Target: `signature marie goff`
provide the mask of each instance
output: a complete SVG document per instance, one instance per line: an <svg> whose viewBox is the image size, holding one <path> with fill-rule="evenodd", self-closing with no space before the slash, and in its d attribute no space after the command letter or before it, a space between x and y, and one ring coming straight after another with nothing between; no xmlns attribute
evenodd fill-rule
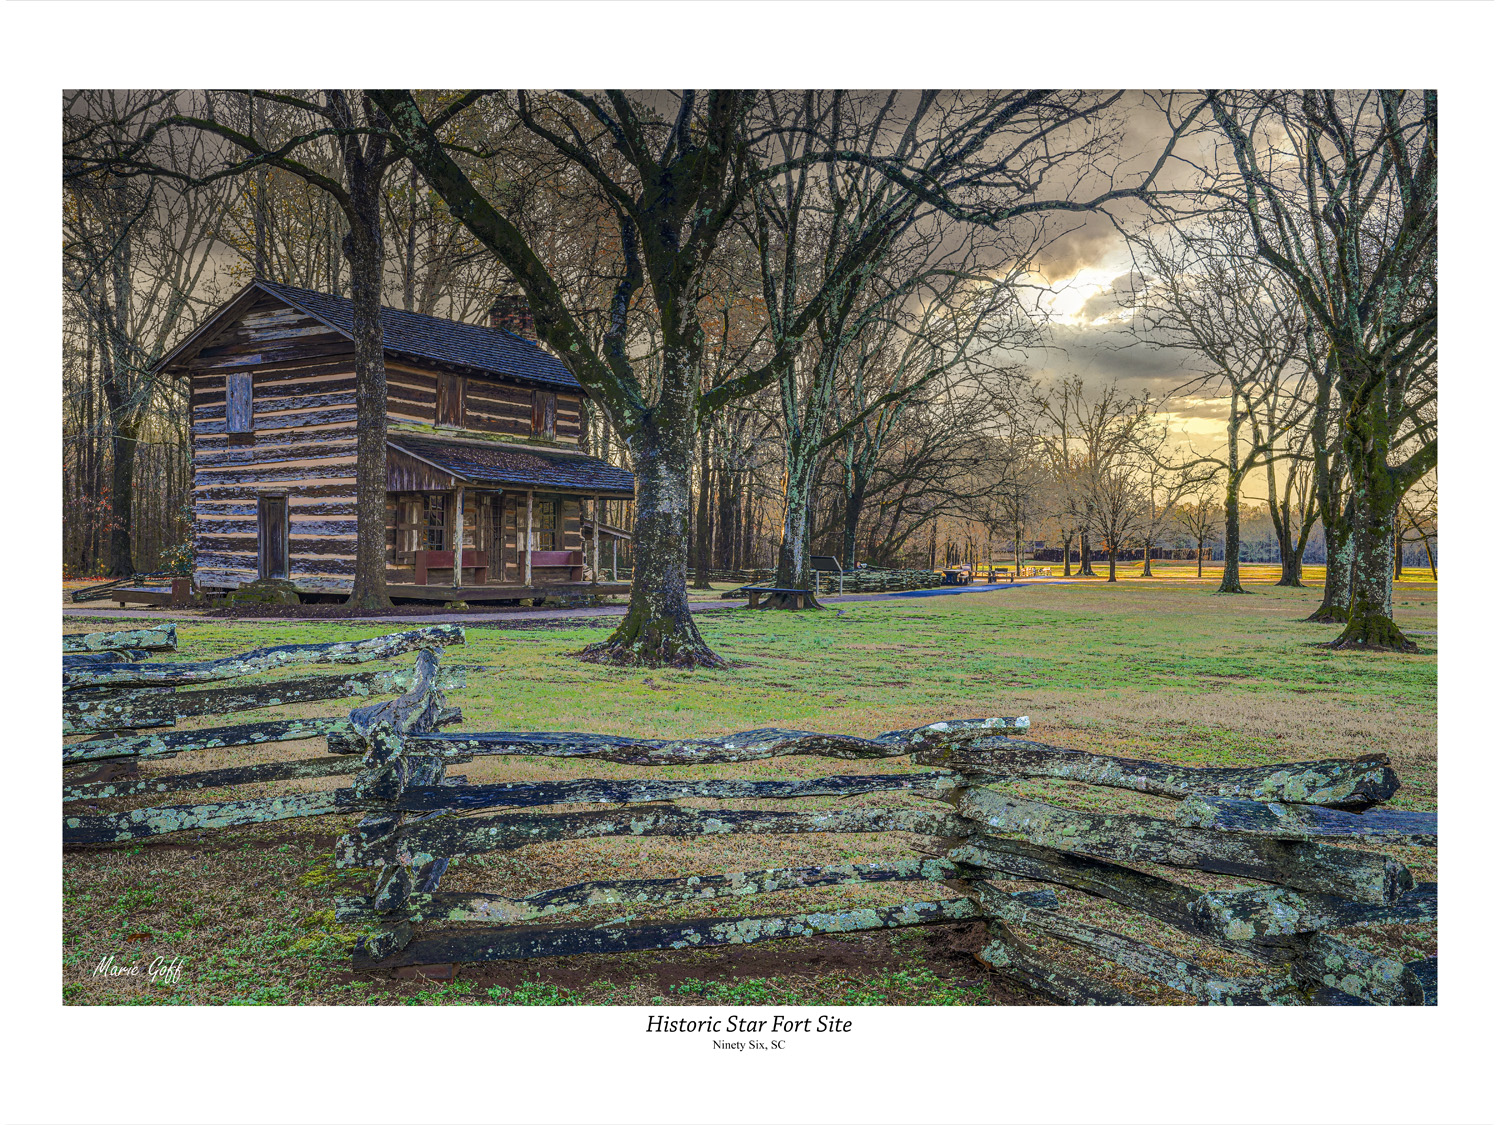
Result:
<svg viewBox="0 0 1500 1125"><path fill-rule="evenodd" d="M94 976L116 977L118 976L147 977L154 982L175 984L181 979L182 969L182 960L180 956L170 958L158 957L153 960L144 968L138 963L127 966L115 964L115 954L111 953L102 958L93 971Z"/></svg>

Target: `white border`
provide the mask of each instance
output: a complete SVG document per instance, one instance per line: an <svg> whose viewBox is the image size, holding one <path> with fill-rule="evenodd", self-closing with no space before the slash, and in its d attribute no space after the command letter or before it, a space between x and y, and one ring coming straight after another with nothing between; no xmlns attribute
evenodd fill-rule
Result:
<svg viewBox="0 0 1500 1125"><path fill-rule="evenodd" d="M37 530L6 552L7 674L12 760L31 768L7 810L23 822L10 836L7 1000L12 1014L8 1118L32 1121L991 1121L1484 1121L1493 973L1481 904L1494 894L1479 865L1492 854L1494 730L1480 709L1494 694L1492 563L1496 546L1486 461L1496 439L1478 429L1493 390L1494 254L1493 5L1440 3L427 3L6 4L6 299L9 429L3 451L13 527ZM855 1034L805 1042L783 1056L724 1060L694 1041L644 1035L642 1010L61 1009L54 767L37 767L56 740L57 663L28 636L54 637L59 548L28 489L40 474L59 480L56 255L58 92L62 87L390 84L420 86L951 86L1437 85L1448 152L1443 175L1447 497L1442 714L1444 861L1443 1004L1436 1010L1274 1010L860 1009Z"/></svg>

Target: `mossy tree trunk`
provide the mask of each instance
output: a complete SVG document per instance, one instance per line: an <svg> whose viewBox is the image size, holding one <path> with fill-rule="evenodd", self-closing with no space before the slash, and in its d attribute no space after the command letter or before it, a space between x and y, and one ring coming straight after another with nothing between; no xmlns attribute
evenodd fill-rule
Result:
<svg viewBox="0 0 1500 1125"><path fill-rule="evenodd" d="M1224 566L1218 593L1229 594L1243 594L1239 566L1240 544L1240 494L1244 473L1239 454L1239 437L1243 418L1239 408L1239 393L1232 389L1227 427L1227 468L1224 510L1225 532L1225 549Z"/></svg>
<svg viewBox="0 0 1500 1125"><path fill-rule="evenodd" d="M821 416L815 416L806 420L811 424L812 434L801 426L795 426L787 441L786 461L787 481L781 539L778 550L774 585L781 588L811 590L812 594L802 602L808 608L822 608L817 601L817 591L813 589L807 544L808 522L813 477L816 471L816 449L822 435ZM792 595L772 595L765 603L774 608L789 608L795 605ZM821 408L809 405L809 413Z"/></svg>
<svg viewBox="0 0 1500 1125"><path fill-rule="evenodd" d="M687 598L689 483L693 449L692 431L682 418L664 410L657 416L662 425L648 425L624 436L636 477L636 501L633 537L635 565L627 614L608 639L583 649L583 659L599 663L632 665L723 668L726 663L709 648L694 623Z"/></svg>
<svg viewBox="0 0 1500 1125"><path fill-rule="evenodd" d="M1390 454L1392 435L1385 404L1378 394L1360 410L1350 412L1345 424L1344 451L1349 471L1351 506L1353 510L1351 585L1348 620L1342 634L1332 643L1335 648L1380 649L1414 652L1418 646L1404 635L1392 619L1392 586L1395 556L1395 536L1398 507L1405 490L1402 472L1391 469ZM1341 363L1341 375L1351 386L1380 386L1384 380L1366 373L1346 360Z"/></svg>

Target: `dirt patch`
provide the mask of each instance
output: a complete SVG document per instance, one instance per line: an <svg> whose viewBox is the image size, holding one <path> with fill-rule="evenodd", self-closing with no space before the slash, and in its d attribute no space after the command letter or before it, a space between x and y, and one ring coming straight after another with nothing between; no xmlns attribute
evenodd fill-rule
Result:
<svg viewBox="0 0 1500 1125"><path fill-rule="evenodd" d="M911 967L911 954L895 950L889 933L845 935L830 935L684 952L646 951L634 954L524 959L501 962L449 964L354 970L338 976L338 984L359 981L467 981L482 990L496 987L513 990L536 982L579 992L606 982L625 987L647 983L656 994L671 997L684 982L732 983L745 980L837 977L863 979ZM986 1004L1045 1005L1045 1001L986 968L974 955L989 939L983 922L920 928L921 961L940 978L966 985L987 984Z"/></svg>
<svg viewBox="0 0 1500 1125"><path fill-rule="evenodd" d="M442 603L422 603L398 604L386 609L368 609L353 607L340 603L323 604L222 606L203 610L201 616L208 618L263 618L321 620L401 616L463 615L517 612L528 612L530 607L512 606L489 603L471 605L465 610L443 608Z"/></svg>
<svg viewBox="0 0 1500 1125"><path fill-rule="evenodd" d="M332 853L341 833L287 833L248 839L241 835L206 830L190 843L179 838L172 840L153 838L121 841L103 845L64 845L64 854L99 854L111 851L142 849L148 854L168 854L176 852L199 854L209 852L256 850L269 850L286 845L312 848Z"/></svg>

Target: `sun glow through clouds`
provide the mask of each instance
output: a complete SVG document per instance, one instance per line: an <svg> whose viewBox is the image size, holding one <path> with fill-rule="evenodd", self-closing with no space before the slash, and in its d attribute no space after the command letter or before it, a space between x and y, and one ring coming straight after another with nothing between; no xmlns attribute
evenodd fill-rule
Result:
<svg viewBox="0 0 1500 1125"><path fill-rule="evenodd" d="M1034 308L1053 324L1081 327L1109 324L1128 318L1128 311L1118 305L1110 284L1120 275L1120 270L1086 267L1069 277L1050 282L1044 275L1035 274L1027 281L1035 286Z"/></svg>

